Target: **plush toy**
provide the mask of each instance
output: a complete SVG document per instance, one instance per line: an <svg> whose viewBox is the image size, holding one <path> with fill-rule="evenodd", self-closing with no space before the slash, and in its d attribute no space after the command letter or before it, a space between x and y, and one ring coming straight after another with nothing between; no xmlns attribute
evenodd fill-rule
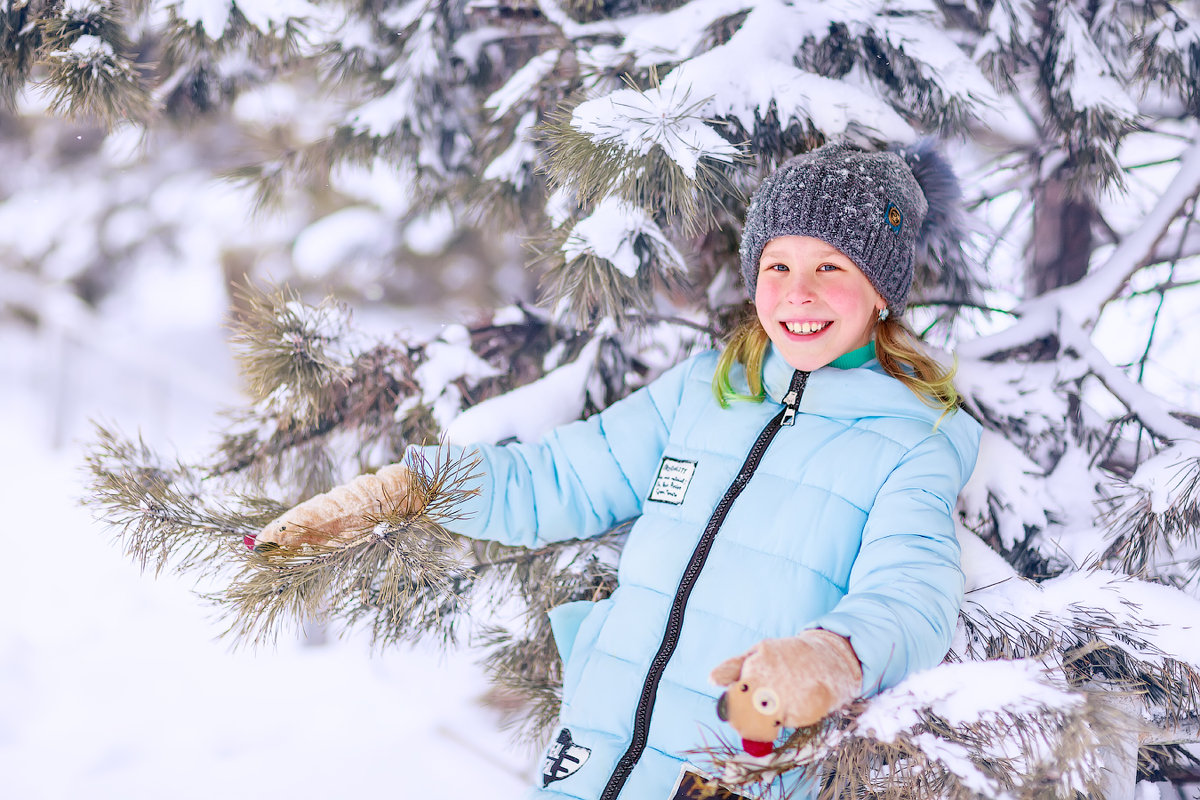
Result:
<svg viewBox="0 0 1200 800"><path fill-rule="evenodd" d="M386 515L405 514L412 510L414 502L411 496L411 473L402 465L395 464L381 468L373 474L360 475L351 482L314 497L296 506L266 525L256 537L245 536L246 546L259 552L272 546L295 547L305 544L325 546L347 543L373 526L373 521Z"/></svg>
<svg viewBox="0 0 1200 800"><path fill-rule="evenodd" d="M743 749L752 756L764 756L771 753L781 728L810 726L858 695L862 678L861 667L851 645L842 636L820 629L811 629L789 638L764 640L743 655L725 661L712 671L711 678L717 685L729 687L718 701L717 712L720 719L728 722L741 735Z"/></svg>

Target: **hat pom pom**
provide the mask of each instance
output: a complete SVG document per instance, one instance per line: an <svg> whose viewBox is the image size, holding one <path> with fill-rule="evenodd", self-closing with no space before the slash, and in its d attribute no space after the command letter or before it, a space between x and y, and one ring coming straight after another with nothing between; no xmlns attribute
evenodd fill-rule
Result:
<svg viewBox="0 0 1200 800"><path fill-rule="evenodd" d="M970 255L969 235L971 228L962 209L962 189L950 163L933 138L923 138L913 144L892 149L906 162L926 199L928 209L916 236L914 288L939 286L939 295L969 300L975 297L981 287L974 259Z"/></svg>
<svg viewBox="0 0 1200 800"><path fill-rule="evenodd" d="M950 163L932 138L923 138L914 144L897 151L910 168L925 197L928 207L925 218L917 234L917 247L921 252L944 250L948 239L958 239L961 235L961 210L962 190Z"/></svg>

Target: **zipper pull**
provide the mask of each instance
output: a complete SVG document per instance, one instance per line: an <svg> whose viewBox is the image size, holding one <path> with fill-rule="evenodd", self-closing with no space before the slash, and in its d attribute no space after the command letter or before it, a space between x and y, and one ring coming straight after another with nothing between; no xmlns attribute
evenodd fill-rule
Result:
<svg viewBox="0 0 1200 800"><path fill-rule="evenodd" d="M783 399L785 406L784 414L780 424L786 426L790 426L794 425L794 420L798 407L798 393L794 391L789 391Z"/></svg>
<svg viewBox="0 0 1200 800"><path fill-rule="evenodd" d="M809 373L798 370L794 373L789 390L783 398L784 412L781 422L781 426L793 426L803 390L807 380Z"/></svg>

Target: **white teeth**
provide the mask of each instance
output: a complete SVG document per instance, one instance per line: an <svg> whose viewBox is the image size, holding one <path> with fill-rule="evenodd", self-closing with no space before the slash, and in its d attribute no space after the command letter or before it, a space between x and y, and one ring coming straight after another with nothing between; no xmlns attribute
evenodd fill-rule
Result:
<svg viewBox="0 0 1200 800"><path fill-rule="evenodd" d="M813 323L804 322L806 323L784 323L788 331L794 334L806 335L814 333L822 330L830 324L829 322Z"/></svg>

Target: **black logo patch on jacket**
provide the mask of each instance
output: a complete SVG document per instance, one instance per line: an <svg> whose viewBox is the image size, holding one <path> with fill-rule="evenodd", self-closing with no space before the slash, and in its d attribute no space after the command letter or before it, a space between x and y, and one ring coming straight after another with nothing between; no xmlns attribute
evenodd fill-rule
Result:
<svg viewBox="0 0 1200 800"><path fill-rule="evenodd" d="M575 773L589 758L591 750L574 743L569 729L563 728L548 749L543 762L543 788L553 782L564 779Z"/></svg>

